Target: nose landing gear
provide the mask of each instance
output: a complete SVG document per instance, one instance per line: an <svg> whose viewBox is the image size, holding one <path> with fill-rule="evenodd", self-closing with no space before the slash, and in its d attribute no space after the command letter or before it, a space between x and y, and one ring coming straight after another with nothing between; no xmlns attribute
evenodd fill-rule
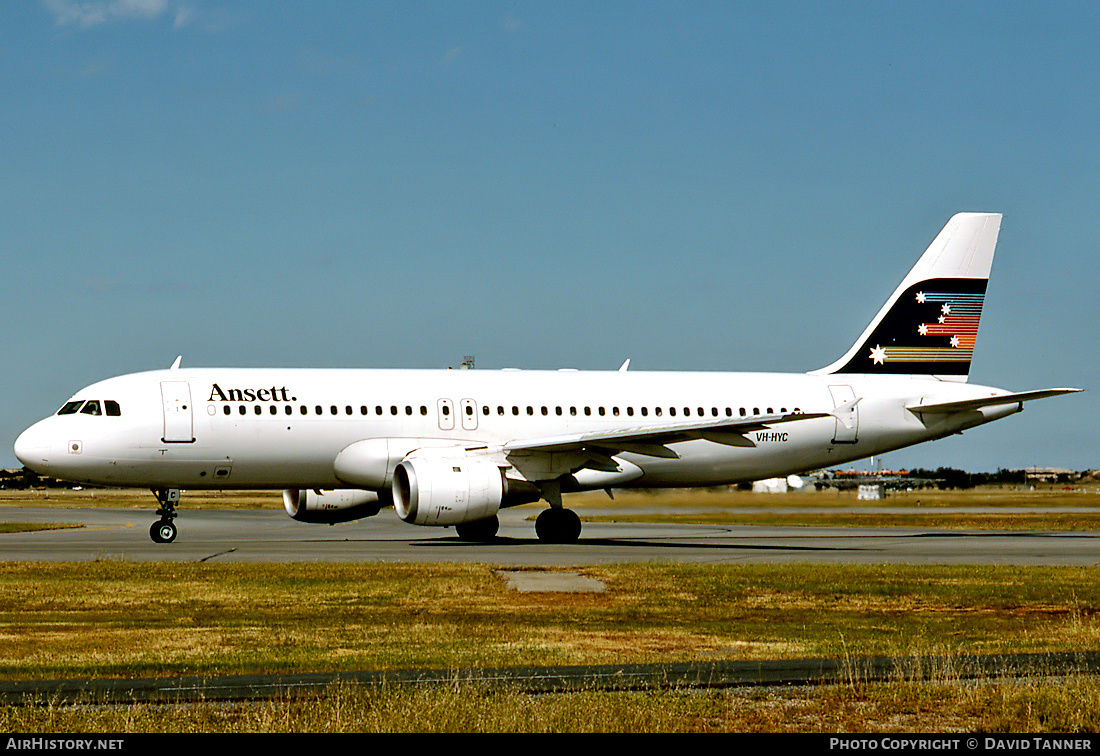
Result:
<svg viewBox="0 0 1100 756"><path fill-rule="evenodd" d="M161 518L150 527L150 538L157 543L170 543L175 540L178 531L173 521L178 514L175 510L180 498L180 489L151 489L160 506L156 511Z"/></svg>

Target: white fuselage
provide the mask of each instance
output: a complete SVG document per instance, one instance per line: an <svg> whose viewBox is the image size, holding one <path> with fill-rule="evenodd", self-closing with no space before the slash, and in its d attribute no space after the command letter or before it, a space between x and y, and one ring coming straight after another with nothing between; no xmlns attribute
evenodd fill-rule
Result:
<svg viewBox="0 0 1100 756"><path fill-rule="evenodd" d="M754 480L828 467L948 435L1020 410L1013 404L923 419L905 406L1002 394L996 389L930 377L750 373L432 370L224 369L156 370L109 379L81 389L72 399L118 403L117 414L78 412L51 416L29 428L16 443L17 456L31 469L68 480L104 485L201 489L282 488L325 489L362 487L339 478L333 462L349 445L368 439L414 439L402 453L419 446L492 447L520 439L548 438L586 432L681 424L688 421L800 413L836 413L746 433L747 445L733 445L700 438L668 445L675 457L624 452L616 456L625 471L618 475L578 474L573 488L707 486Z"/></svg>

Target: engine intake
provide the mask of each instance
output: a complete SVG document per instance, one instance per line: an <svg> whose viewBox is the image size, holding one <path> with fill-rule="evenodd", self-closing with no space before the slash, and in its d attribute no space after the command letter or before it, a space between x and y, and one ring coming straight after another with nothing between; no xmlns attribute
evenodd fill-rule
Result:
<svg viewBox="0 0 1100 756"><path fill-rule="evenodd" d="M352 489L343 489L323 491L304 489L288 489L283 491L284 508L292 519L302 522L335 524L377 515L384 503L388 503L389 493Z"/></svg>
<svg viewBox="0 0 1100 756"><path fill-rule="evenodd" d="M509 487L501 469L491 461L462 456L448 457L417 456L404 459L395 469L392 487L395 511L403 521L418 525L454 525L483 519L495 515L505 500Z"/></svg>

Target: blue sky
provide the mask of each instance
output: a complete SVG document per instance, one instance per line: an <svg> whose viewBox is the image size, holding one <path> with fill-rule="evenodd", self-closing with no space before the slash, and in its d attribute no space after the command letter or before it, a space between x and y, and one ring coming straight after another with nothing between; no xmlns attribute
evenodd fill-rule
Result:
<svg viewBox="0 0 1100 756"><path fill-rule="evenodd" d="M1005 213L970 380L1017 390L1072 384L1091 392L1032 404L1024 414L960 436L886 457L887 466L952 466L978 470L1035 465L1100 468L1097 387L1100 84L1095 42L1100 16L1096 3L373 2L226 2L211 0L47 0L0 4L0 311L7 336L0 363L0 466L17 466L10 446L19 432L87 383L116 374L167 366L182 353L185 365L447 367L474 353L479 367L615 369L627 357L636 370L812 370L844 353L949 216L962 209Z"/></svg>

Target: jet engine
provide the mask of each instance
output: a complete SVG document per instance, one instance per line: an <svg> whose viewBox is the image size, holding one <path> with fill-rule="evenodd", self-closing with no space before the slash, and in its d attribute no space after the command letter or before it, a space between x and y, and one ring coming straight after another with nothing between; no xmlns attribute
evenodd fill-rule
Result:
<svg viewBox="0 0 1100 756"><path fill-rule="evenodd" d="M334 524L377 515L384 503L388 503L389 493L352 489L330 490L323 491L304 489L288 489L283 491L284 508L291 518L301 522Z"/></svg>
<svg viewBox="0 0 1100 756"><path fill-rule="evenodd" d="M520 481L512 481L505 477L503 469L490 460L458 455L450 456L415 456L406 458L395 469L393 481L394 508L399 517L410 524L443 526L464 524L494 516L500 508L538 500L539 494L535 487Z"/></svg>

